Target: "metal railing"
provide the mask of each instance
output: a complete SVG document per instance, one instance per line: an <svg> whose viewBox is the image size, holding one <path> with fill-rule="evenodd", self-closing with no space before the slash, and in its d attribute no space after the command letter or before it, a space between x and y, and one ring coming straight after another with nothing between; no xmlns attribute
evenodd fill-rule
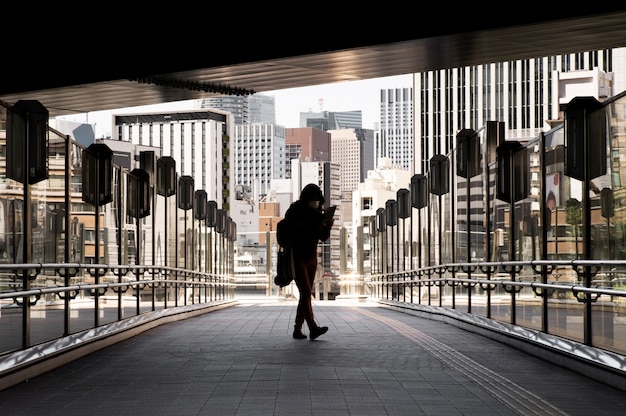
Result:
<svg viewBox="0 0 626 416"><path fill-rule="evenodd" d="M8 335L0 337L0 357L16 351L24 351L35 346L152 312L178 308L182 306L194 305L200 307L233 299L235 286L232 277L168 267L67 263L48 264L0 264L0 333Z"/></svg>
<svg viewBox="0 0 626 416"><path fill-rule="evenodd" d="M457 263L444 264L410 271L374 274L365 279L373 297L409 304L424 305L466 313L560 337L621 355L621 360L626 363L626 312L626 261L594 261L590 260L550 261L536 260L528 261ZM568 279L563 281L555 280L554 274L557 270Z"/></svg>

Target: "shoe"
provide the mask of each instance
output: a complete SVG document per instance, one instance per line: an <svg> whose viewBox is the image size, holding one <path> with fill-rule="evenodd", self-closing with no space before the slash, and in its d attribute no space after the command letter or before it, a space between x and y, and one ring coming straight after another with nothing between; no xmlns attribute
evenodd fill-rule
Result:
<svg viewBox="0 0 626 416"><path fill-rule="evenodd" d="M320 327L314 328L310 330L310 334L309 336L311 340L314 340L320 336L324 334L328 331L328 327L324 326L325 327Z"/></svg>
<svg viewBox="0 0 626 416"><path fill-rule="evenodd" d="M293 338L296 339L305 339L308 337L304 334L303 334L301 330L295 329L293 333Z"/></svg>

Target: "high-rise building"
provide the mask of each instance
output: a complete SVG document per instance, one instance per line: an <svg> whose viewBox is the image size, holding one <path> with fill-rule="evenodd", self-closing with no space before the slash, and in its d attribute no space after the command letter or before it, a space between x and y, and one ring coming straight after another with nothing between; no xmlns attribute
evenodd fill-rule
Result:
<svg viewBox="0 0 626 416"><path fill-rule="evenodd" d="M368 171L374 168L374 131L369 129L352 129L329 130L331 137L331 160L340 166L342 182L341 192L342 194L342 201L351 201L352 193L366 177Z"/></svg>
<svg viewBox="0 0 626 416"><path fill-rule="evenodd" d="M228 112L232 114L234 124L240 124L248 120L249 104L248 97L244 96L217 96L196 101L198 109L217 109Z"/></svg>
<svg viewBox="0 0 626 416"><path fill-rule="evenodd" d="M414 126L415 145L412 169L417 173L427 173L430 158L438 154L448 154L454 146L457 132L464 128L477 130L486 125L487 121L505 122L506 139L523 141L551 128L554 120L559 119L558 84L560 74L576 71L588 71L597 68L606 73L613 73L613 90L605 92L610 96L617 94L626 89L626 48L617 48L543 57L539 58L493 63L468 67L444 69L414 74L415 99Z"/></svg>
<svg viewBox="0 0 626 416"><path fill-rule="evenodd" d="M234 129L232 161L235 187L245 190L250 201L256 203L266 195L271 180L284 178L287 168L285 164L285 128L275 124L275 100L273 96L257 94L246 96L224 96L208 98L199 101L200 108L213 108L233 113Z"/></svg>
<svg viewBox="0 0 626 416"><path fill-rule="evenodd" d="M463 129L481 130L490 122L502 122L505 127L504 139L522 142L531 139L563 122L562 108L575 96L592 96L601 101L626 90L626 48L618 48L458 68L445 69L414 74L414 89L381 90L381 122L376 143L376 155L388 157L393 166L399 166L411 173L428 174L432 157L439 155L452 155L456 145L457 134ZM470 180L470 213L465 213L466 205L458 206L454 221L465 221L466 215L472 232L483 232L484 207L482 190L477 180ZM354 201L353 226L367 226L367 220L380 208L384 208L385 197L381 197L375 187L367 185L364 190L372 188L373 194ZM531 194L538 181L538 172L531 172ZM396 189L409 187L406 178L393 185ZM412 117L407 117L406 112L412 101L415 106ZM461 201L466 189L461 180L458 191ZM482 254L467 253L468 259L474 260ZM386 185L382 184L377 188L387 191ZM431 240L438 243L436 234ZM407 155L407 148L414 154Z"/></svg>
<svg viewBox="0 0 626 416"><path fill-rule="evenodd" d="M392 164L410 171L413 163L413 117L412 88L397 88L393 89L380 90L380 123L375 151L375 160L382 158L389 158L392 162Z"/></svg>
<svg viewBox="0 0 626 416"><path fill-rule="evenodd" d="M230 112L233 116L234 120L234 124L245 124L254 123L273 124L276 122L275 115L275 102L274 97L261 94L254 94L247 96L239 96L235 95L225 96L221 96L206 98L198 101L198 107L202 109L207 109L212 108Z"/></svg>
<svg viewBox="0 0 626 416"><path fill-rule="evenodd" d="M275 99L273 96L269 96L258 93L248 96L248 101L249 109L248 116L249 114L248 123L255 123L272 124L276 123L275 103Z"/></svg>
<svg viewBox="0 0 626 416"><path fill-rule="evenodd" d="M113 114L114 134L111 141L129 142L139 147L143 146L157 148L162 156L171 156L176 163L176 171L179 176L190 176L194 178L194 190L206 190L208 200L216 201L219 207L229 211L229 196L233 194L229 156L232 131L231 114L218 110L190 110L178 112L168 112Z"/></svg>
<svg viewBox="0 0 626 416"><path fill-rule="evenodd" d="M291 166L289 163L290 160L297 159L302 162L331 161L331 136L328 132L313 128L305 127L307 128L287 128L285 131L285 136L286 150L285 154L287 163L285 178L291 178Z"/></svg>
<svg viewBox="0 0 626 416"><path fill-rule="evenodd" d="M318 129L323 131L344 129L353 128L362 128L362 114L361 110L357 110L353 111L333 112L328 111L312 112L300 112L300 127L309 127Z"/></svg>
<svg viewBox="0 0 626 416"><path fill-rule="evenodd" d="M288 171L286 156L286 143L285 128L276 124L266 124L254 123L252 124L238 124L234 126L233 152L232 157L234 178L236 185L249 189L250 196L253 201L257 202L267 194L272 179L280 179L285 178Z"/></svg>
<svg viewBox="0 0 626 416"><path fill-rule="evenodd" d="M626 81L624 70L626 48L576 53L440 70L414 74L414 163L410 166L416 174L427 174L435 157L450 157L450 171L455 174L453 164L457 157L457 134L463 130L482 131L490 123L501 123L503 128L498 140L515 141L523 144L563 122L563 108L574 96L591 96L601 101L622 92ZM464 232L459 234L458 247L469 246L472 238L474 250L458 251L459 261L473 261L485 259L486 249L482 243L487 228L486 217L502 229L505 220L496 215L497 207L492 205L485 213L483 183L480 175L458 180L457 198L463 202L453 207L446 206L441 211L448 214L438 220L454 223ZM538 158L534 154L529 161L531 167L529 185L531 195L540 195L540 178L545 174L554 182L562 176L562 167L557 164L549 164L549 172L537 172ZM495 155L483 151L481 155L491 167L495 162ZM433 232L429 240L435 244L445 237ZM527 204L537 211L541 201L533 201L531 196ZM472 160L483 167L484 161Z"/></svg>

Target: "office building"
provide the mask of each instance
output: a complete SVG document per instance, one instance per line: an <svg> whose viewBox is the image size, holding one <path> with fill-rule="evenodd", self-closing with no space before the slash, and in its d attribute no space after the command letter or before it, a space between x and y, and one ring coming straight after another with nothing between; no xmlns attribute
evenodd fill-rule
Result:
<svg viewBox="0 0 626 416"><path fill-rule="evenodd" d="M206 98L198 101L198 108L203 109L217 109L229 112L233 115L233 121L235 125L252 123L273 124L276 122L275 115L275 102L274 97L261 94L254 94L247 96L229 95Z"/></svg>
<svg viewBox="0 0 626 416"><path fill-rule="evenodd" d="M235 187L246 190L249 199L255 204L266 195L271 180L284 178L286 170L285 161L285 128L275 124L275 100L273 96L258 94L253 94L248 96L224 96L207 98L198 101L199 108L212 108L230 112L233 116L234 128L232 161Z"/></svg>
<svg viewBox="0 0 626 416"><path fill-rule="evenodd" d="M389 158L393 164L407 170L411 170L413 162L413 117L412 88L395 88L393 89L385 89L380 91L380 122L377 139L376 137L375 160L382 158Z"/></svg>
<svg viewBox="0 0 626 416"><path fill-rule="evenodd" d="M285 178L291 178L291 166L288 161L295 159L304 162L331 161L331 136L328 132L313 128L308 127L306 128L287 128L285 131L285 136L286 150L285 155L287 163Z"/></svg>
<svg viewBox="0 0 626 416"><path fill-rule="evenodd" d="M362 128L362 113L360 109L355 111L332 112L328 111L312 112L300 112L300 127L306 127L315 128L323 131L356 128Z"/></svg>
<svg viewBox="0 0 626 416"><path fill-rule="evenodd" d="M341 170L342 186L342 200L351 201L351 194L366 177L368 171L374 168L374 131L369 129L352 129L329 130L331 137L331 161L339 165Z"/></svg>
<svg viewBox="0 0 626 416"><path fill-rule="evenodd" d="M276 124L267 124L253 123L251 124L236 124L234 128L233 151L232 155L234 179L236 186L242 186L249 190L250 199L256 203L266 195L269 190L271 179L283 179L288 171L285 128Z"/></svg>
<svg viewBox="0 0 626 416"><path fill-rule="evenodd" d="M429 160L436 154L447 154L454 148L457 131L465 128L477 130L486 125L487 121L505 122L506 137L510 140L527 140L552 127L553 121L559 119L559 105L558 80L570 72L599 70L608 74L613 74L613 85L611 91L603 90L602 95L613 96L626 89L626 48L618 48L575 53L457 68L444 69L414 74L415 99L414 124L415 145L412 170L416 173L425 173L428 169Z"/></svg>
<svg viewBox="0 0 626 416"><path fill-rule="evenodd" d="M575 96L590 96L602 101L621 92L626 85L624 73L613 72L613 68L624 68L625 48L619 48L497 63L414 74L415 101L414 122L415 142L413 171L424 175L430 170L433 159L440 156L449 158L451 174L456 176L457 134L464 129L471 131L483 131L489 122L503 123L501 140L514 141L522 144L563 123L563 108ZM489 206L489 212L485 212L483 181L481 175L459 178L456 189L459 203L453 210L443 198L441 211L447 215L437 220L457 225L457 261L479 261L487 258L487 250L483 243L487 227L496 227L496 233L507 229L506 222L497 206ZM529 198L525 198L523 205L531 212L538 212L540 202L532 198L540 194L540 179L546 174L550 182L559 181L559 191L567 193L563 180L563 168L558 164L548 164L546 173L535 171L539 165L536 152L529 152L530 174L529 185ZM522 253L504 252L501 246L491 250L492 260L503 260L510 256L522 257ZM496 162L492 152L481 151L481 157L491 166ZM436 246L444 243L434 227L430 240ZM559 257L574 258L576 252L560 249ZM429 253L428 259L436 262L450 260L438 258L437 251ZM466 243L469 236L473 250L464 250ZM485 161L479 160L481 167ZM491 225L485 221L488 217Z"/></svg>
<svg viewBox="0 0 626 416"><path fill-rule="evenodd" d="M228 211L230 207L230 198L234 191L230 158L230 151L232 131L231 114L218 110L192 110L177 112L131 113L112 115L114 130L112 141L128 142L135 145L159 149L160 155L172 157L176 163L176 171L179 176L191 176L194 180L194 190L204 190L207 194L207 199L217 201L218 207Z"/></svg>
<svg viewBox="0 0 626 416"><path fill-rule="evenodd" d="M248 122L253 123L272 124L276 123L275 103L275 99L273 96L269 96L258 93L248 96Z"/></svg>

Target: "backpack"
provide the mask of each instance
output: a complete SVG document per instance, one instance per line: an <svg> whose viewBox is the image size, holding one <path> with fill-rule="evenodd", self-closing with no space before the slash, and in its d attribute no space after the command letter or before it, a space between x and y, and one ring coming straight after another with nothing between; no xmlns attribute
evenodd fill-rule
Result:
<svg viewBox="0 0 626 416"><path fill-rule="evenodd" d="M285 248L281 247L277 253L277 267L276 269L277 273L274 278L274 282L277 286L284 287L288 285L294 280L295 274L292 252L291 248Z"/></svg>
<svg viewBox="0 0 626 416"><path fill-rule="evenodd" d="M280 247L285 248L290 247L291 243L290 228L287 219L283 218L277 223L276 228L276 238L277 242Z"/></svg>
<svg viewBox="0 0 626 416"><path fill-rule="evenodd" d="M285 219L281 219L276 226L276 239L279 246L277 253L277 273L274 279L274 283L282 288L290 284L294 278L295 274L291 246L292 239L291 236L291 230L288 221Z"/></svg>

